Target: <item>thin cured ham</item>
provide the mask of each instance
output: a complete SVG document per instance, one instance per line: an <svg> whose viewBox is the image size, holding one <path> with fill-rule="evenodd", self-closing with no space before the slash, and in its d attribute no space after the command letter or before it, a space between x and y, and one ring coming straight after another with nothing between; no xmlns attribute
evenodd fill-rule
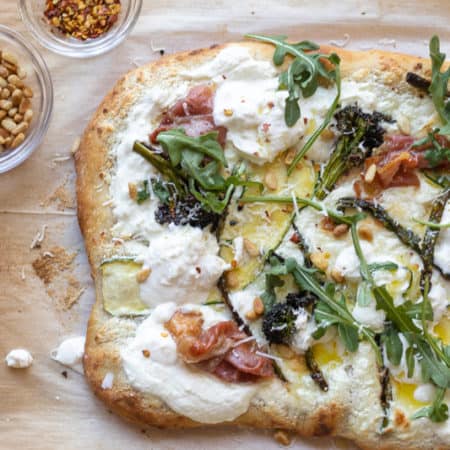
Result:
<svg viewBox="0 0 450 450"><path fill-rule="evenodd" d="M188 136L196 137L212 131L218 131L218 140L222 147L225 145L226 135L227 130L223 127L214 125L213 112L214 90L209 86L203 85L192 87L185 99L180 100L165 113L161 122L157 129L152 132L150 136L150 140L153 144L157 144L157 137L160 132L175 128L183 128Z"/></svg>
<svg viewBox="0 0 450 450"><path fill-rule="evenodd" d="M201 312L185 312L177 311L165 325L177 344L177 352L184 361L189 364L195 364L204 369L225 380L234 382L255 380L261 377L265 378L273 376L273 368L270 359L260 354L254 341L246 341L247 335L239 329L236 323L232 321L223 321L203 330L203 320Z"/></svg>

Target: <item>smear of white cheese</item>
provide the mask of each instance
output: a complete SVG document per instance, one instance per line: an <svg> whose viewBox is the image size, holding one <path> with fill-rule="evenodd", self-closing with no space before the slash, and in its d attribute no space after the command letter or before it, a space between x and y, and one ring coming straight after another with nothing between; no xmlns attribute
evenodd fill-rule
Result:
<svg viewBox="0 0 450 450"><path fill-rule="evenodd" d="M148 318L138 327L136 334L121 351L121 355L126 376L133 387L137 389L154 395L163 401L176 412L202 423L217 423L232 420L246 412L252 398L260 386L256 383L235 383L225 382L206 372L187 365L178 358L175 343L164 327L164 323L172 316L177 307L174 303L168 303L158 306ZM223 320L227 320L228 316L216 311L216 317ZM150 357L146 358L143 354L143 350L150 351ZM212 311L211 307L204 306L200 308L209 308L208 313Z"/></svg>
<svg viewBox="0 0 450 450"><path fill-rule="evenodd" d="M441 229L436 244L434 254L434 261L445 273L450 274L450 229L449 228L445 229ZM448 202L445 208L442 218L441 223L450 223L450 203Z"/></svg>

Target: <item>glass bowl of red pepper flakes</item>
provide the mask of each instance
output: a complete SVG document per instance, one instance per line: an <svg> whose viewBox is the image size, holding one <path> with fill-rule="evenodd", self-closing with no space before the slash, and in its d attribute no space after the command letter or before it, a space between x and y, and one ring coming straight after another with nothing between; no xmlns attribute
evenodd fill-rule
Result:
<svg viewBox="0 0 450 450"><path fill-rule="evenodd" d="M142 0L19 0L19 9L22 19L30 31L41 44L52 51L70 57L83 58L95 56L109 51L121 43L131 31L139 16L142 5Z"/></svg>

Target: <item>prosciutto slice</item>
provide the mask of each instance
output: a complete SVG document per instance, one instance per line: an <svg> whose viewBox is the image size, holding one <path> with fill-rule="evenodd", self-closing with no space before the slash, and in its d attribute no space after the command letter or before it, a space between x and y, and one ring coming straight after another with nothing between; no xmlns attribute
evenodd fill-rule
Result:
<svg viewBox="0 0 450 450"><path fill-rule="evenodd" d="M206 329L202 328L203 322L202 314L198 312L185 312L177 311L165 325L177 344L177 352L184 361L189 364L194 364L224 380L232 382L253 381L261 377L265 378L273 376L273 367L270 359L257 353L258 349L254 341L241 342L248 337L244 332L240 331L236 323L232 321L222 321Z"/></svg>
<svg viewBox="0 0 450 450"><path fill-rule="evenodd" d="M226 135L227 129L223 127L215 125L213 117L213 109L214 91L210 86L204 85L199 85L190 89L185 99L180 100L165 113L161 122L157 129L152 132L150 136L150 140L153 144L157 144L157 137L160 132L175 128L183 128L188 136L195 137L202 135L211 131L218 131L218 140L222 147L225 145Z"/></svg>
<svg viewBox="0 0 450 450"><path fill-rule="evenodd" d="M387 136L379 154L366 159L365 166L366 173L371 166L375 164L377 169L375 178L373 181L374 187L381 189L398 186L419 186L420 182L415 169L431 168L430 164L425 155L426 150L430 149L432 144L425 144L421 146L413 147L415 141L414 137L401 135ZM444 136L436 135L436 139L443 147L450 147L450 144ZM448 162L444 161L439 165L444 167L448 166Z"/></svg>

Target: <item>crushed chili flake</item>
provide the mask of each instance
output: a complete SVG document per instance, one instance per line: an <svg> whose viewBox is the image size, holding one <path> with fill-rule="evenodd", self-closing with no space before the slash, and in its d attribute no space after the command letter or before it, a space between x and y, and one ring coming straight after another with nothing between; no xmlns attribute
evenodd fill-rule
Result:
<svg viewBox="0 0 450 450"><path fill-rule="evenodd" d="M44 15L48 20L50 24L56 28L66 36L75 38L81 40L93 39L98 37L108 31L117 20L121 9L121 5L120 0L46 0L46 5Z"/></svg>

